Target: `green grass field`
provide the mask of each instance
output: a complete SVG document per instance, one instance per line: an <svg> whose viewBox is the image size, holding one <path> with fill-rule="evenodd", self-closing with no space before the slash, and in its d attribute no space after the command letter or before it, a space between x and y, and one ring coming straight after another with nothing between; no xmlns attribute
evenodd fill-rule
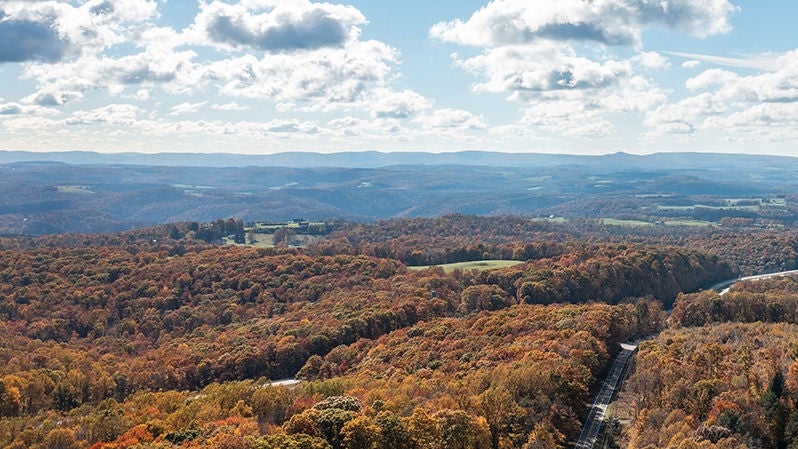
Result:
<svg viewBox="0 0 798 449"><path fill-rule="evenodd" d="M664 222L665 225L670 226L687 226L704 227L713 226L717 224L709 221L696 220L669 220Z"/></svg>
<svg viewBox="0 0 798 449"><path fill-rule="evenodd" d="M58 186L57 189L59 193L76 194L93 194L94 192L84 187L80 186Z"/></svg>
<svg viewBox="0 0 798 449"><path fill-rule="evenodd" d="M602 224L606 225L615 226L623 226L640 227L653 226L653 223L635 220L626 220L607 218L601 220Z"/></svg>
<svg viewBox="0 0 798 449"><path fill-rule="evenodd" d="M521 261L511 260L483 260L479 261L475 261L454 263L449 264L433 265L432 266L437 266L443 268L444 272L449 273L455 270L479 270L479 271L495 269L507 267L522 263ZM431 266L410 266L408 268L412 270L422 270L431 267Z"/></svg>

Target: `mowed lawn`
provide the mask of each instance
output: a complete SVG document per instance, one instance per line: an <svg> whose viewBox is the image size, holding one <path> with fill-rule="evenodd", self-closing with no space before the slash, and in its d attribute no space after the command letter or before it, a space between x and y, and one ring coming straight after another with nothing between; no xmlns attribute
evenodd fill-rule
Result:
<svg viewBox="0 0 798 449"><path fill-rule="evenodd" d="M455 270L487 270L507 267L519 264L524 262L513 260L482 260L478 261L474 261L445 264L425 266L409 266L408 268L412 270L420 270L435 266L443 268L444 272L449 273Z"/></svg>

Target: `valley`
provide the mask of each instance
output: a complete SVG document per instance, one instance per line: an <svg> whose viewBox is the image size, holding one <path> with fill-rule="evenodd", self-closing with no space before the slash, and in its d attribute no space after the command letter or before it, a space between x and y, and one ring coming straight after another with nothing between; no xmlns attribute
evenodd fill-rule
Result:
<svg viewBox="0 0 798 449"><path fill-rule="evenodd" d="M774 296L744 308L753 298L741 288L768 289L773 282L791 282L788 278L743 283L722 297L705 288L727 279L769 270L771 266L795 267L798 260L798 234L788 230L695 230L666 239L657 234L608 234L606 229L516 217L447 216L436 218L397 219L371 224L346 223L303 248L281 247L265 248L212 244L195 237L210 224L178 223L111 234L0 238L0 335L0 443L6 447L53 447L54 441L66 441L74 447L111 448L153 447L330 448L381 447L500 448L569 447L576 442L591 403L622 343L724 320L771 321L777 326L795 321L793 299ZM639 376L653 376L660 365L636 364L627 390L636 392L631 402L645 399L636 382ZM633 426L610 440L639 445ZM728 427L737 442L760 435ZM632 415L634 426L652 426L644 415ZM788 371L790 357L767 361ZM768 369L760 369L755 382L767 385ZM651 343L645 341L639 355L646 361ZM235 220L222 220L213 227L239 226ZM691 414L687 406L674 401L670 405ZM751 402L765 390L751 390ZM301 379L283 386L281 379ZM723 391L715 388L707 401Z"/></svg>

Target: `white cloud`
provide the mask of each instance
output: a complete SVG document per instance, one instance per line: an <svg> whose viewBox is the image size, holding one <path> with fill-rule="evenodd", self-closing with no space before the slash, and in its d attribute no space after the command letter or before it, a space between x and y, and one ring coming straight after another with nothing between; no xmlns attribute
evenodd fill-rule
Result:
<svg viewBox="0 0 798 449"><path fill-rule="evenodd" d="M697 60L689 60L682 63L682 67L688 69L693 69L697 68L701 65L701 61Z"/></svg>
<svg viewBox="0 0 798 449"><path fill-rule="evenodd" d="M185 91L192 83L191 77L194 66L192 60L196 54L188 50L177 52L167 49L149 47L142 52L117 58L98 55L87 55L72 61L49 64L30 64L23 72L23 78L34 79L39 86L39 90L26 98L27 102L46 105L60 105L83 98L85 92L105 88L111 95L119 95L129 87L151 86L162 85L175 92Z"/></svg>
<svg viewBox="0 0 798 449"><path fill-rule="evenodd" d="M132 126L136 125L138 117L142 110L135 106L124 104L112 104L106 106L86 111L79 111L74 113L64 121L64 124L73 126L80 125L93 125Z"/></svg>
<svg viewBox="0 0 798 449"><path fill-rule="evenodd" d="M648 74L671 70L669 59L659 53L642 51L642 30L653 27L663 27L703 36L727 32L730 28L729 17L738 10L726 0L653 2L645 0L543 0L535 2L520 0L493 0L465 21L440 22L431 28L430 35L438 40L483 48L478 55L466 57L452 55L456 65L475 75L477 80L472 88L477 92L508 93L508 100L522 102L520 125L553 134L590 138L606 136L613 132L613 114L647 112L667 101L669 92L656 85ZM620 58L614 49L620 46L633 47L637 54Z"/></svg>
<svg viewBox="0 0 798 449"><path fill-rule="evenodd" d="M538 128L546 132L575 137L592 138L608 136L613 128L612 124L603 118L600 109L580 99L562 99L539 103L526 109L521 123L527 126Z"/></svg>
<svg viewBox="0 0 798 449"><path fill-rule="evenodd" d="M721 69L708 69L695 77L688 79L685 83L686 87L691 90L697 90L709 88L713 86L722 86L738 80L738 75L733 72Z"/></svg>
<svg viewBox="0 0 798 449"><path fill-rule="evenodd" d="M201 10L188 34L199 43L235 49L247 49L274 52L318 49L328 47L343 47L347 41L357 38L359 32L355 26L366 23L365 17L354 7L325 3L314 3L302 0L278 2L245 2L241 4L232 4L216 1L206 4L201 4Z"/></svg>
<svg viewBox="0 0 798 449"><path fill-rule="evenodd" d="M53 108L45 107L34 105L24 104L16 102L10 102L6 103L0 102L0 118L7 117L5 118L25 115L34 116L49 116L58 115L58 111Z"/></svg>
<svg viewBox="0 0 798 449"><path fill-rule="evenodd" d="M783 62L783 54L750 55L746 57L732 57L689 53L668 51L667 54L690 59L683 64L684 67L694 68L698 66L702 61L707 63L730 67L741 68L747 68L766 71L778 70L781 66Z"/></svg>
<svg viewBox="0 0 798 449"><path fill-rule="evenodd" d="M484 129L486 126L479 117L467 111L456 109L440 109L432 111L430 114L415 119L414 122L420 124L424 130L473 130Z"/></svg>
<svg viewBox="0 0 798 449"><path fill-rule="evenodd" d="M201 68L201 81L216 84L221 94L234 97L265 99L302 109L313 110L330 110L346 107L362 106L363 101L373 96L372 91L385 85L393 70L393 65L398 60L395 49L376 41L356 41L348 43L345 48L325 48L310 52L269 54L260 59L249 55L213 62Z"/></svg>
<svg viewBox="0 0 798 449"><path fill-rule="evenodd" d="M641 52L632 58L631 60L646 70L668 70L671 68L669 60L659 53L655 52Z"/></svg>
<svg viewBox="0 0 798 449"><path fill-rule="evenodd" d="M579 56L568 46L557 46L546 44L522 46L507 46L488 50L477 56L463 60L456 60L457 64L473 73L487 78L486 82L476 84L475 89L492 92L537 92L555 90L565 90L599 88L610 86L629 75L632 69L628 62L621 62L610 59L598 62Z"/></svg>
<svg viewBox="0 0 798 449"><path fill-rule="evenodd" d="M206 101L193 103L185 102L177 105L171 108L169 115L174 116L197 112L209 102Z"/></svg>
<svg viewBox="0 0 798 449"><path fill-rule="evenodd" d="M686 81L685 85L693 94L673 104L663 106L647 114L645 123L652 128L654 134L689 132L716 132L725 135L738 135L742 139L770 139L774 136L784 139L794 140L798 134L798 67L798 50L784 54L772 63L776 70L746 76L723 69L709 69Z"/></svg>
<svg viewBox="0 0 798 449"><path fill-rule="evenodd" d="M0 62L39 61L49 62L62 60L75 55L97 53L112 46L125 42L144 28L149 27L149 20L157 16L157 3L152 0L93 0L81 2L76 7L67 2L57 1L17 1L0 1L0 40L4 42L15 42L15 45L0 45Z"/></svg>
<svg viewBox="0 0 798 449"><path fill-rule="evenodd" d="M22 105L17 104L13 103L6 104L0 104L0 115L14 115L22 113Z"/></svg>
<svg viewBox="0 0 798 449"><path fill-rule="evenodd" d="M656 135L673 134L692 134L696 132L699 118L724 112L725 108L722 104L716 103L712 94L704 93L693 97L690 97L674 103L665 104L654 110L647 113L644 123L653 129L652 133Z"/></svg>
<svg viewBox="0 0 798 449"><path fill-rule="evenodd" d="M552 43L532 43L534 44L505 46L486 50L474 57L456 60L457 64L486 81L473 84L476 91L509 93L508 99L523 103L521 125L538 129L554 135L592 138L608 136L615 128L606 116L617 113L646 111L657 106L667 100L667 92L639 73L669 69L670 65L666 58L656 52L643 52L625 60L618 60L603 51L591 55L596 60L578 55L570 45Z"/></svg>
<svg viewBox="0 0 798 449"><path fill-rule="evenodd" d="M707 0L703 1L685 0L654 1L646 0L609 0L595 1L573 0L541 0L533 2L526 0L493 0L475 13L466 21L457 20L438 23L430 30L430 36L444 41L481 47L491 47L524 44L542 40L551 41L582 41L595 42L607 45L639 45L643 28L657 26L680 30L699 36L706 36L730 31L729 16L739 9L725 0Z"/></svg>
<svg viewBox="0 0 798 449"><path fill-rule="evenodd" d="M52 58L41 48L28 59L53 59L25 65L22 77L34 80L39 89L23 99L25 103L58 106L84 99L90 91L100 90L109 95L144 100L152 97L154 88L170 93L190 95L215 90L220 96L246 98L273 103L280 111L361 108L379 114L414 114L429 102L417 94L395 93L388 99L403 95L407 97L390 106L382 95L396 76L397 50L379 41L361 40L358 25L367 23L362 14L354 7L301 0L267 1L246 1L236 4L214 1L202 4L193 24L188 29L180 31L153 25L153 19L159 14L154 0L92 0L76 6L52 1L38 2L10 2L15 6L6 12L36 23L55 16L48 25L67 48ZM135 51L115 52L110 50L123 43L132 44ZM198 46L211 46L219 52L209 59Z"/></svg>
<svg viewBox="0 0 798 449"><path fill-rule="evenodd" d="M431 104L429 100L415 92L408 90L397 92L382 88L375 90L372 94L372 98L368 106L371 110L371 115L376 118L387 118L404 119L412 117L416 115L421 111L429 108Z"/></svg>
<svg viewBox="0 0 798 449"><path fill-rule="evenodd" d="M247 110L251 108L250 106L240 104L236 102L230 102L223 104L215 104L210 107L215 110L228 111L242 111Z"/></svg>

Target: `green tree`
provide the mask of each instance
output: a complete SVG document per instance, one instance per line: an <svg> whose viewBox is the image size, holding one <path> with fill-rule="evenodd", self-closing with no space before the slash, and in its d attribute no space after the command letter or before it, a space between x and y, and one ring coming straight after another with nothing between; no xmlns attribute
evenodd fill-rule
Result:
<svg viewBox="0 0 798 449"><path fill-rule="evenodd" d="M368 416L360 415L345 424L341 430L342 447L346 449L378 449L380 440L380 427L375 424Z"/></svg>
<svg viewBox="0 0 798 449"><path fill-rule="evenodd" d="M283 424L283 430L289 434L305 434L307 435L321 437L322 435L318 422L320 411L313 409L308 409L299 414L292 416L287 422Z"/></svg>
<svg viewBox="0 0 798 449"><path fill-rule="evenodd" d="M771 441L773 447L780 448L786 447L785 440L785 433L787 424L789 417L789 409L784 398L785 386L785 379L781 370L777 369L772 377L768 387L762 397L762 402L767 423L768 431Z"/></svg>
<svg viewBox="0 0 798 449"><path fill-rule="evenodd" d="M403 421L391 411L381 411L374 419L375 424L379 425L380 431L380 449L403 449L411 447L411 438Z"/></svg>
<svg viewBox="0 0 798 449"><path fill-rule="evenodd" d="M125 416L122 408L118 405L114 399L107 399L99 405L96 413L87 420L88 433L90 442L95 442L100 441L105 442L109 442L113 441L126 430L130 427L129 423Z"/></svg>
<svg viewBox="0 0 798 449"><path fill-rule="evenodd" d="M79 404L78 397L78 393L72 385L67 382L63 381L58 384L53 392L53 400L57 409L63 411L68 411L78 406Z"/></svg>
<svg viewBox="0 0 798 449"><path fill-rule="evenodd" d="M317 419L318 427L322 437L326 439L334 449L343 449L341 431L346 424L358 415L354 412L337 408L329 408L319 411Z"/></svg>
<svg viewBox="0 0 798 449"><path fill-rule="evenodd" d="M328 442L320 438L304 434L291 435L281 434L276 434L256 439L252 444L252 449L332 449Z"/></svg>
<svg viewBox="0 0 798 449"><path fill-rule="evenodd" d="M295 395L291 389L276 387L269 385L257 388L253 393L250 402L254 413L260 421L280 425L285 421L287 412L294 400Z"/></svg>
<svg viewBox="0 0 798 449"><path fill-rule="evenodd" d="M332 396L334 397L329 397L316 404L313 408L318 410L337 409L355 412L361 411L362 405L358 399L348 396Z"/></svg>

